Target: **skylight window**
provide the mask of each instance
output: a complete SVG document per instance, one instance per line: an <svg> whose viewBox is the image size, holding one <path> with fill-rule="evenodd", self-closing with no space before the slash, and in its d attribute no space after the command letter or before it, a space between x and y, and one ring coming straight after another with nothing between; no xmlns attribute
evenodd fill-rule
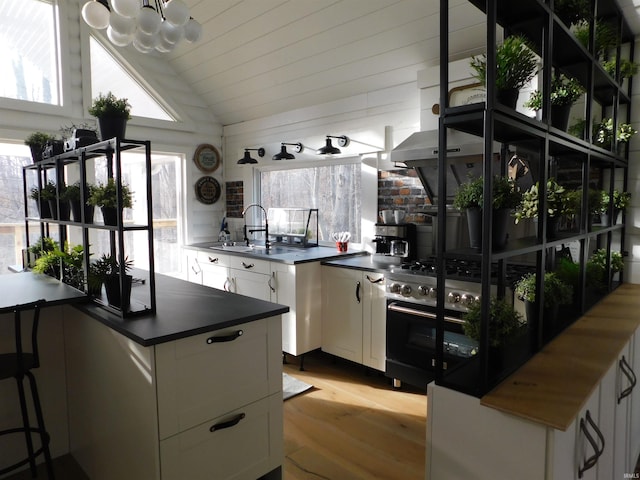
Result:
<svg viewBox="0 0 640 480"><path fill-rule="evenodd" d="M95 38L90 37L91 73L91 86L92 98L96 98L101 93L105 94L110 91L118 98L127 98L132 107L131 114L137 116L172 121L176 120L162 107L158 101L143 88L140 84Z"/></svg>

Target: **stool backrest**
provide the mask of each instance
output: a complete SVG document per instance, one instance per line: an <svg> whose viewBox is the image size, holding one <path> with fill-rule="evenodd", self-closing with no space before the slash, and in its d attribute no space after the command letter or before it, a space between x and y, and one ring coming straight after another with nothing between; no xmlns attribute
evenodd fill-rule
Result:
<svg viewBox="0 0 640 480"><path fill-rule="evenodd" d="M39 368L39 357L37 337L39 324L40 308L46 301L42 299L37 301L13 306L11 310L14 314L15 351L18 361L18 368L21 368L24 364L22 360L24 354L31 354L33 359L32 368ZM24 352L23 339L23 331L27 330L23 324L22 317L28 317L30 312L31 319L30 327L31 339L31 351Z"/></svg>

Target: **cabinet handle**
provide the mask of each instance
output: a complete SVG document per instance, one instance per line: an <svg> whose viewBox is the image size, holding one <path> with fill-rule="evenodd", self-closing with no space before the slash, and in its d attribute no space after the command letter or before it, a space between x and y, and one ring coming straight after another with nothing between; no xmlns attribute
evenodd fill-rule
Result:
<svg viewBox="0 0 640 480"><path fill-rule="evenodd" d="M584 472L592 468L596 465L599 458L604 451L605 443L604 437L591 417L590 411L587 410L585 417L580 419L580 429L587 439L594 450L594 454L585 460L583 466L578 468L578 478L582 478ZM598 449L598 444L588 430L586 423L588 423L595 432L599 439L602 447Z"/></svg>
<svg viewBox="0 0 640 480"><path fill-rule="evenodd" d="M272 285L272 280L275 280L275 272L272 272L272 274L268 281L268 285L271 291L271 292L275 293L276 292L276 288Z"/></svg>
<svg viewBox="0 0 640 480"><path fill-rule="evenodd" d="M247 264L244 262L242 262L242 266L246 269L249 269L254 267L254 264Z"/></svg>
<svg viewBox="0 0 640 480"><path fill-rule="evenodd" d="M213 258L209 256L209 258L208 256L209 262L213 263L217 263L219 262L219 258L218 257L214 258Z"/></svg>
<svg viewBox="0 0 640 480"><path fill-rule="evenodd" d="M202 270L197 259L195 259L194 262L198 267L198 269L197 270L193 264L191 267L192 269L195 274L200 274Z"/></svg>
<svg viewBox="0 0 640 480"><path fill-rule="evenodd" d="M237 331L231 334L223 336L214 336L207 338L206 343L208 344L217 343L230 342L235 340L241 336L243 335L243 330L237 330Z"/></svg>
<svg viewBox="0 0 640 480"><path fill-rule="evenodd" d="M224 283L223 286L223 290L227 292L229 292L229 285L230 283L229 278L226 278Z"/></svg>
<svg viewBox="0 0 640 480"><path fill-rule="evenodd" d="M623 355L619 362L619 368L629 380L630 384L627 388L621 391L618 400L618 405L621 401L621 400L631 394L636 384L637 380L636 376L632 368L628 363L624 355Z"/></svg>
<svg viewBox="0 0 640 480"><path fill-rule="evenodd" d="M355 292L357 303L361 303L360 292L361 284L362 283L358 281L356 285L356 292Z"/></svg>
<svg viewBox="0 0 640 480"><path fill-rule="evenodd" d="M382 282L384 280L384 276L382 276L378 279L374 280L373 278L368 275L366 275L367 280L371 283L374 284L378 284Z"/></svg>
<svg viewBox="0 0 640 480"><path fill-rule="evenodd" d="M213 432L217 430L220 430L232 427L238 424L241 420L245 418L245 413L240 413L230 420L216 424L212 425L210 428L210 432Z"/></svg>

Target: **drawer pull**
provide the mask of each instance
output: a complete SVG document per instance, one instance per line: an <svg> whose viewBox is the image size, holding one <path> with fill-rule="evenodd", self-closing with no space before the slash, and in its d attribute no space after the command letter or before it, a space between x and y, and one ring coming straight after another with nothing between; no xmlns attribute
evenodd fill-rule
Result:
<svg viewBox="0 0 640 480"><path fill-rule="evenodd" d="M249 269L254 267L256 265L252 264L248 264L243 261L242 264L242 265L245 269Z"/></svg>
<svg viewBox="0 0 640 480"><path fill-rule="evenodd" d="M212 425L210 428L210 432L213 432L217 430L220 430L232 427L238 424L241 420L245 418L245 413L240 413L230 420L216 424Z"/></svg>
<svg viewBox="0 0 640 480"><path fill-rule="evenodd" d="M218 257L214 258L213 258L209 256L208 258L210 263L217 263L219 262L219 258Z"/></svg>
<svg viewBox="0 0 640 480"><path fill-rule="evenodd" d="M636 376L631 367L628 363L623 355L619 362L619 367L623 374L626 376L630 383L629 387L628 387L621 391L618 397L618 404L626 397L631 394L636 384L637 380Z"/></svg>
<svg viewBox="0 0 640 480"><path fill-rule="evenodd" d="M590 457L585 459L583 466L579 466L578 473L578 478L582 478L584 473L595 466L599 458L604 451L605 443L605 439L592 418L589 410L587 410L585 418L580 418L580 430L584 435L594 451L594 454ZM587 422L595 432L599 440L599 443L603 446L599 447L598 443L589 432Z"/></svg>
<svg viewBox="0 0 640 480"><path fill-rule="evenodd" d="M243 335L243 330L239 330L229 335L223 336L214 336L207 338L206 342L207 344L227 342L233 341Z"/></svg>
<svg viewBox="0 0 640 480"><path fill-rule="evenodd" d="M374 280L371 276L367 275L366 276L367 280L371 283L373 284L377 284L381 283L384 279L384 275L379 278Z"/></svg>

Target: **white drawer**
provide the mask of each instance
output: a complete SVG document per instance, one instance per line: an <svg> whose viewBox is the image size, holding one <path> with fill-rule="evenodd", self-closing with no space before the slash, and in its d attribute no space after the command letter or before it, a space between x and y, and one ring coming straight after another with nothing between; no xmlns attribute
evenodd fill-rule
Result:
<svg viewBox="0 0 640 480"><path fill-rule="evenodd" d="M203 251L199 250L197 253L197 257L198 261L201 265L211 265L225 267L229 267L229 262L230 256L222 254L219 252L214 250L208 251Z"/></svg>
<svg viewBox="0 0 640 480"><path fill-rule="evenodd" d="M265 397L282 389L281 362L281 316L276 316L155 346L156 357L159 430L160 438L163 439L244 405Z"/></svg>
<svg viewBox="0 0 640 480"><path fill-rule="evenodd" d="M254 480L281 465L283 460L283 407L282 394L278 393L269 397L227 413L165 440L160 443L162 480L211 480L240 479Z"/></svg>
<svg viewBox="0 0 640 480"><path fill-rule="evenodd" d="M237 256L229 256L229 267L234 269L270 275L270 262L268 261L245 257Z"/></svg>

